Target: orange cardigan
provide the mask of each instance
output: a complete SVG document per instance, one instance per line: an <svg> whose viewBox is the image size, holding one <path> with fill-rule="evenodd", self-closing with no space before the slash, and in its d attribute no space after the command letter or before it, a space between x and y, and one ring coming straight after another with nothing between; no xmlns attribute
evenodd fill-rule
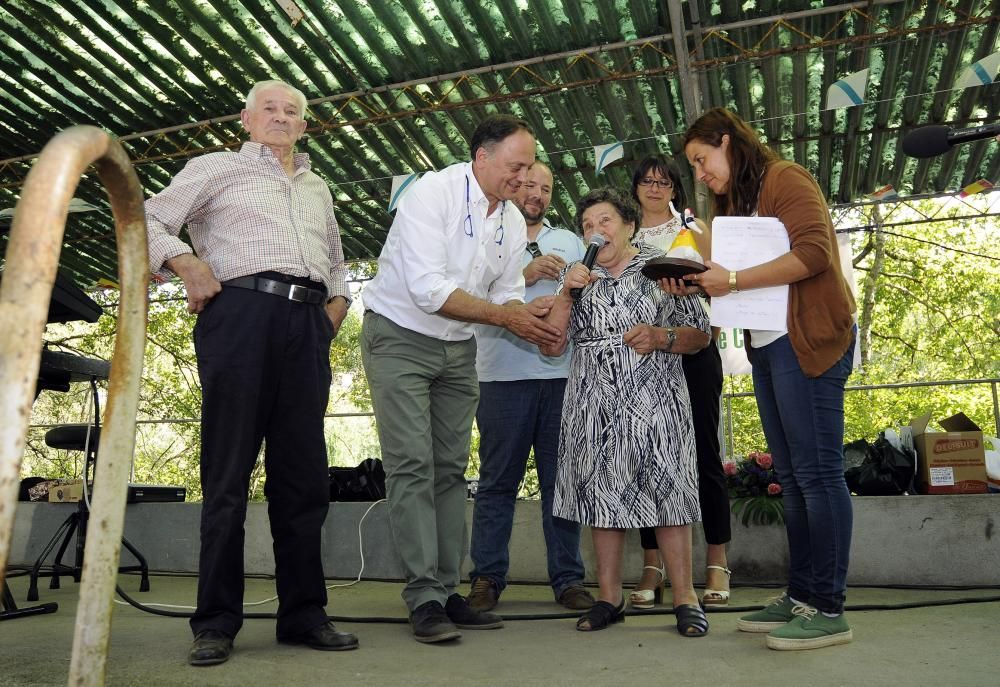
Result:
<svg viewBox="0 0 1000 687"><path fill-rule="evenodd" d="M778 218L788 230L791 251L808 268L809 276L790 285L787 321L788 336L801 368L807 377L817 377L834 365L843 355L852 342L853 314L856 308L855 302L841 269L838 245L827 204L817 183L805 169L794 162L780 160L769 164L764 177L758 202L758 215ZM753 350L749 345L750 333L745 331L748 352L752 360Z"/></svg>

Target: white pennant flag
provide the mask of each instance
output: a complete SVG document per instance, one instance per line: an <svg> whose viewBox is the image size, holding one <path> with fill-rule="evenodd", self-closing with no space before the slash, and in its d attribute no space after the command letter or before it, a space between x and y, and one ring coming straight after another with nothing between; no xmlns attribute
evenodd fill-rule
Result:
<svg viewBox="0 0 1000 687"><path fill-rule="evenodd" d="M832 84L827 91L826 104L825 110L856 106L864 103L869 70L864 69L858 72L848 75Z"/></svg>
<svg viewBox="0 0 1000 687"><path fill-rule="evenodd" d="M416 172L412 174L393 176L388 207L389 214L394 211L403 195L411 188L412 184L419 176Z"/></svg>
<svg viewBox="0 0 1000 687"><path fill-rule="evenodd" d="M594 148L596 164L596 173L601 173L603 169L612 163L623 158L624 151L622 142L595 146Z"/></svg>
<svg viewBox="0 0 1000 687"><path fill-rule="evenodd" d="M978 61L967 67L957 82L957 87L964 88L987 85L992 83L1000 66L1000 52L996 52Z"/></svg>

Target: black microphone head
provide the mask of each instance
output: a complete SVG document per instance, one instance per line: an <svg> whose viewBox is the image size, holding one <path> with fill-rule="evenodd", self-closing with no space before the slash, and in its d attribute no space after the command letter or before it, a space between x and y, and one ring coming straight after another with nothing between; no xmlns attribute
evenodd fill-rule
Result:
<svg viewBox="0 0 1000 687"><path fill-rule="evenodd" d="M943 154L951 150L951 145L948 139L951 128L945 125L931 125L918 128L905 135L902 141L902 149L905 155L917 158L925 158Z"/></svg>

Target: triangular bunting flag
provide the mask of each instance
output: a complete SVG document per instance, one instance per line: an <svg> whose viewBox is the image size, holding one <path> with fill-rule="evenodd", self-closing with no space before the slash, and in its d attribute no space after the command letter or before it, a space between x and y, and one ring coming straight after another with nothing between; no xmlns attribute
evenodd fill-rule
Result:
<svg viewBox="0 0 1000 687"><path fill-rule="evenodd" d="M1000 67L1000 52L996 52L972 64L964 71L956 84L958 88L966 88L970 87L988 85L992 83Z"/></svg>
<svg viewBox="0 0 1000 687"><path fill-rule="evenodd" d="M623 158L624 151L622 142L616 142L616 143L600 145L594 147L595 158L596 162L595 168L597 173L601 173L603 169L612 163Z"/></svg>
<svg viewBox="0 0 1000 687"><path fill-rule="evenodd" d="M98 207L75 197L70 199L67 208L67 213L73 213L90 212L98 210ZM0 218L13 217L15 213L15 207L0 209Z"/></svg>
<svg viewBox="0 0 1000 687"><path fill-rule="evenodd" d="M851 74L837 81L828 88L825 111L864 104L869 70L864 69L858 72Z"/></svg>
<svg viewBox="0 0 1000 687"><path fill-rule="evenodd" d="M277 4L283 9L289 18L293 27L294 27L304 18L304 14L302 11L293 0L277 0Z"/></svg>
<svg viewBox="0 0 1000 687"><path fill-rule="evenodd" d="M973 195L994 188L994 185L989 180L981 179L972 183L965 187L960 194L960 198L964 198L970 195Z"/></svg>
<svg viewBox="0 0 1000 687"><path fill-rule="evenodd" d="M413 173L412 174L393 176L388 207L389 214L394 211L403 195L408 191L414 181L418 178L419 174Z"/></svg>
<svg viewBox="0 0 1000 687"><path fill-rule="evenodd" d="M869 194L868 197L877 200L886 200L898 197L897 192L891 184L888 184Z"/></svg>

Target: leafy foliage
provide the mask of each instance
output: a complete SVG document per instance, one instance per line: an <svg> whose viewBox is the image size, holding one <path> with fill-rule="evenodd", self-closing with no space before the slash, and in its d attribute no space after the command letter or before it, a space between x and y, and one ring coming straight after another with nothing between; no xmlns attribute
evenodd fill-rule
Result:
<svg viewBox="0 0 1000 687"><path fill-rule="evenodd" d="M859 295L870 285L874 292L869 321L867 357L849 380L849 386L910 383L1000 377L1000 260L996 255L997 218L959 219L957 213L969 214L969 206L926 201L899 208L888 218L852 217L841 221L873 228L852 235ZM194 319L187 311L181 288L167 283L151 290L148 337L141 390L134 481L186 485L191 499L198 499L200 390L191 336ZM848 391L845 403L846 440L876 437L879 432L930 410L936 420L962 410L990 434L995 434L991 384L980 384ZM371 401L360 359L361 307L353 307L331 349L332 383L326 434L331 465L353 465L380 452L371 412ZM78 477L83 466L80 454L49 449L43 439L47 425L86 421L91 405L84 385L75 385L68 394L42 393L36 402L23 465L23 475ZM733 438L726 454L740 456L765 445L749 376L726 379L723 419ZM54 346L89 356L110 359L117 325L116 291L95 294L107 314L95 325L50 325L46 338ZM750 523L778 516L748 501L733 505L743 521ZM875 271L875 251L868 249L872 234L880 225L884 232L880 268ZM531 461L521 495L537 495L537 481ZM374 263L352 264L352 276L362 281L374 273ZM478 474L478 433L474 430L468 475ZM921 218L921 214L940 218L936 222L889 227L885 223ZM259 464L253 475L253 498L262 498L263 467ZM968 202L989 204L986 197Z"/></svg>

